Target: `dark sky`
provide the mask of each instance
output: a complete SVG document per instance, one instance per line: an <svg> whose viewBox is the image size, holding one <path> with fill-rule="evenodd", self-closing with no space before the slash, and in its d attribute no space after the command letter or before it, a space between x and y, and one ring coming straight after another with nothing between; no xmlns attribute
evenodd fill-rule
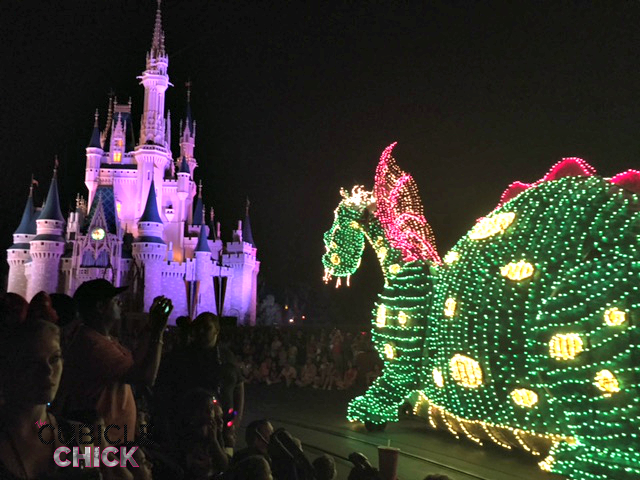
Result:
<svg viewBox="0 0 640 480"><path fill-rule="evenodd" d="M214 206L227 234L242 213L245 195L251 196L253 228L265 281L277 293L287 285L305 282L316 288L321 283L322 234L331 224L340 186L371 185L378 157L385 145L398 140L395 156L401 166L415 176L442 255L494 203L511 180L535 181L563 156L582 156L606 176L638 166L640 2L364 2L308 4L304 2L229 2L168 0L163 7L171 87L166 100L172 112L174 138L184 111L185 81L191 77L194 115L198 123L196 154L200 167L195 173L205 181L204 202ZM4 0L0 4L0 149L2 198L0 248L4 252L19 221L32 171L43 184L37 198L46 193L54 154L61 156L60 181L64 210L78 191L84 192L84 149L89 139L95 107L105 113L108 90L113 87L121 101L133 96L134 118L139 118L143 91L134 78L142 72L153 29L155 1L58 1ZM350 291L336 294L353 317L366 318L381 281L370 254Z"/></svg>

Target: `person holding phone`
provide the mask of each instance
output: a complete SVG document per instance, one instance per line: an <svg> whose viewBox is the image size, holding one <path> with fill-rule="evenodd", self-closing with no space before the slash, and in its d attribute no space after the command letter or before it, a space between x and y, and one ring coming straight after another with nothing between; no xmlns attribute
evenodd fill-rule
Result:
<svg viewBox="0 0 640 480"><path fill-rule="evenodd" d="M135 352L131 352L112 336L112 332L121 320L121 301L119 297L128 287L116 287L106 280L99 279L85 282L78 288L74 296L83 322L65 354L66 363L61 384L61 390L54 406L68 418L73 420L74 412L93 410L107 425L116 424L121 430L111 429L111 441L124 440L124 425L127 425L127 440L131 442L134 438L137 410L130 384L153 387L161 357L163 333L173 306L169 299L161 296L155 299L150 309L147 331Z"/></svg>

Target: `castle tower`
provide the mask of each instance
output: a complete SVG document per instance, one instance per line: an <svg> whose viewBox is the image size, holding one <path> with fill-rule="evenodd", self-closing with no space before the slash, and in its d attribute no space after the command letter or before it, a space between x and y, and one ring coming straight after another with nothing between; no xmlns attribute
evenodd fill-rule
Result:
<svg viewBox="0 0 640 480"><path fill-rule="evenodd" d="M99 128L99 114L97 108L96 110L94 120L94 125L91 138L89 144L86 149L86 158L85 181L89 194L89 206L91 205L99 182L99 174L101 161L104 151L101 142L101 134Z"/></svg>
<svg viewBox="0 0 640 480"><path fill-rule="evenodd" d="M161 15L160 0L158 0L158 4L151 48L147 55L146 62L146 69L139 78L145 90L143 112L141 122L140 141L133 154L137 165L138 195L139 203L137 213L141 213L142 201L148 191L152 179L159 189L156 193L159 205L163 205L162 199L163 195L162 187L165 173L171 156L167 146L170 139L165 138L166 131L165 108L165 93L169 85L169 78L167 73L168 63L168 57L165 50Z"/></svg>
<svg viewBox="0 0 640 480"><path fill-rule="evenodd" d="M36 236L30 241L30 253L32 260L29 272L25 269L28 285L26 298L29 302L36 293L43 290L48 293L54 293L58 291L60 258L64 252L65 240L62 235L65 224L65 221L60 208L57 181L57 158L56 164L45 204L36 222Z"/></svg>
<svg viewBox="0 0 640 480"><path fill-rule="evenodd" d="M30 241L36 236L36 216L33 203L33 179L29 194L20 223L13 235L13 244L7 249L7 259L9 266L9 270L7 291L18 294L24 297L27 297L27 279L25 275L25 263L30 261Z"/></svg>
<svg viewBox="0 0 640 480"><path fill-rule="evenodd" d="M215 313L215 300L212 277L213 271L213 266L210 248L208 238L208 227L203 224L200 228L198 240L194 253L196 266L195 273L195 277L199 284L199 291L197 301L197 309L196 314L208 311Z"/></svg>
<svg viewBox="0 0 640 480"><path fill-rule="evenodd" d="M166 245L163 239L163 232L164 226L159 214L154 184L152 180L150 186L144 211L138 222L138 236L133 243L133 257L142 267L144 271L144 310L148 311L152 304L154 298L162 294L162 267L166 252Z"/></svg>
<svg viewBox="0 0 640 480"><path fill-rule="evenodd" d="M259 271L260 263L257 259L257 250L253 242L253 237L249 220L249 202L247 198L245 222L239 221L238 228L233 235L234 241L227 244L226 252L223 256L223 264L231 267L233 274L229 281L227 288L227 299L225 305L225 314L232 316L237 316L240 324L249 325L255 325L257 304L257 275Z"/></svg>

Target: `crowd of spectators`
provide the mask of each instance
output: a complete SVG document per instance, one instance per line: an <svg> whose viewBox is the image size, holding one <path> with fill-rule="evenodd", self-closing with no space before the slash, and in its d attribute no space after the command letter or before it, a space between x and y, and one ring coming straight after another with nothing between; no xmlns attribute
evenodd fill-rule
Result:
<svg viewBox="0 0 640 480"><path fill-rule="evenodd" d="M123 326L120 296L127 287L117 288L104 279L82 283L73 297L40 292L28 303L21 297L10 293L0 297L0 480L45 479L189 480L228 479L277 480L336 479L335 460L326 454L309 461L300 441L265 419L250 421L245 427L244 448L236 438L244 413L244 383L280 384L289 388L346 389L369 385L380 373L380 361L366 334L339 331L237 327L224 332L225 342L220 341L221 329L218 317L205 311L192 321L182 316L176 327L168 334L167 321L173 307L169 298L157 297L143 321ZM102 449L102 464L78 462L79 468L62 467L54 461L54 451L60 447L78 447L82 453L88 444ZM104 449L115 442L132 447L133 459L122 468L105 468L105 462L119 459ZM70 452L66 459L78 461Z"/></svg>
<svg viewBox="0 0 640 480"><path fill-rule="evenodd" d="M281 383L287 387L302 387L329 390L346 390L361 386L369 386L381 372L381 362L379 356L375 351L366 332L342 332L339 328L328 331L324 329L316 330L297 328L254 327L234 329L228 337L228 346L240 360L240 369L244 383L259 383L270 385Z"/></svg>

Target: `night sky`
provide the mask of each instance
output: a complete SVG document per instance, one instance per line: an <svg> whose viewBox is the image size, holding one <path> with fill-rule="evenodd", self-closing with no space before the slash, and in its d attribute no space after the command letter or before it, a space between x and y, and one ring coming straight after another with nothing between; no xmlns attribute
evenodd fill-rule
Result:
<svg viewBox="0 0 640 480"><path fill-rule="evenodd" d="M214 206L226 237L243 214L245 196L251 197L251 217L264 283L283 302L285 287L305 284L322 293L324 288L341 306L342 320L366 320L382 279L370 252L348 291L321 286L322 233L331 225L341 186L372 185L375 166L383 147L396 140L395 158L416 180L442 256L479 217L493 208L505 187L514 180L535 181L563 156L581 156L606 177L629 168L639 168L640 2L419 2L363 2L308 4L301 2L230 2L167 0L162 7L171 82L176 86L166 94L173 121L174 155L178 155L178 121L185 113L185 80L192 79L192 106L197 123L196 156L200 166L195 177L203 179L205 204ZM153 29L155 1L61 1L3 0L0 4L0 160L2 270L6 273L5 251L22 212L32 172L42 184L35 197L39 204L49 184L54 154L60 155L60 183L63 211L84 188L84 149L90 137L95 107L101 109L103 123L110 88L122 103L132 96L134 119L139 122L143 91L134 78L142 72Z"/></svg>

